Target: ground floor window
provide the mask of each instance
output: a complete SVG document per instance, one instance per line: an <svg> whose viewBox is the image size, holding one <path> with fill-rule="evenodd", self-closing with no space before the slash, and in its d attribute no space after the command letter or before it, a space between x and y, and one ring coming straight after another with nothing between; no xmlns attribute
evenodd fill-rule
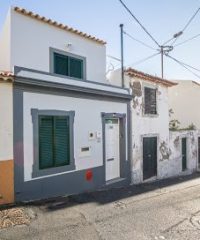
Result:
<svg viewBox="0 0 200 240"><path fill-rule="evenodd" d="M43 169L61 166L68 165L70 164L70 141L69 116L39 116L39 169Z"/></svg>
<svg viewBox="0 0 200 240"><path fill-rule="evenodd" d="M74 154L74 143L73 139L74 125L74 111L45 110L32 109L33 126L34 142L34 157L33 172L32 176L35 177L58 173L66 171L75 169Z"/></svg>

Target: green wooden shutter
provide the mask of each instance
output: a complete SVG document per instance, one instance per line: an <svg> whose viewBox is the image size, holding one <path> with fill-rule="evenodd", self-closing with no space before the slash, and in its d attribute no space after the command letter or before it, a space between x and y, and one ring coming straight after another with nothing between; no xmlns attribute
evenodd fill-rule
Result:
<svg viewBox="0 0 200 240"><path fill-rule="evenodd" d="M54 154L55 166L59 166L68 165L70 164L70 134L69 121L69 117L63 116L56 116L58 117L54 117L54 144L55 142L54 149Z"/></svg>
<svg viewBox="0 0 200 240"><path fill-rule="evenodd" d="M53 117L49 116L40 116L39 119L39 168L42 169L48 168L53 166Z"/></svg>
<svg viewBox="0 0 200 240"><path fill-rule="evenodd" d="M56 53L54 53L54 73L63 75L68 76L69 76L69 57L67 56Z"/></svg>
<svg viewBox="0 0 200 240"><path fill-rule="evenodd" d="M156 89L146 88L144 89L145 99L145 114L157 114L156 98Z"/></svg>
<svg viewBox="0 0 200 240"><path fill-rule="evenodd" d="M70 57L69 62L70 60L69 64L70 68L70 77L72 77L82 79L83 77L83 60L74 58L72 57Z"/></svg>

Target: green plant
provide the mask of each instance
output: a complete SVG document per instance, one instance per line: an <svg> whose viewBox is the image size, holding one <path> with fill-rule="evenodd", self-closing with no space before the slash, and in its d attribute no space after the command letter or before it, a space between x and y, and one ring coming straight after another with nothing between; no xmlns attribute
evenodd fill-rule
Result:
<svg viewBox="0 0 200 240"><path fill-rule="evenodd" d="M174 119L175 120L171 120L169 123L169 129L172 131L177 131L181 129L179 129L180 125L180 122L178 120Z"/></svg>

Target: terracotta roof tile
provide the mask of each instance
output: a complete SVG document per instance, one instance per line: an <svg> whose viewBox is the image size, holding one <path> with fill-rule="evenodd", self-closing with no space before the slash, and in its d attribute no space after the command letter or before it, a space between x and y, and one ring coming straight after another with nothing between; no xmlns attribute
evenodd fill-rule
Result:
<svg viewBox="0 0 200 240"><path fill-rule="evenodd" d="M6 71L0 71L0 80L7 81L13 81L14 74L12 72Z"/></svg>
<svg viewBox="0 0 200 240"><path fill-rule="evenodd" d="M161 78L156 76L150 75L140 71L136 70L132 68L128 68L125 72L128 76L133 77L139 78L144 80L159 84L163 85L167 87L171 87L175 85L177 85L177 83L164 79Z"/></svg>
<svg viewBox="0 0 200 240"><path fill-rule="evenodd" d="M38 20L48 24L64 30L78 35L91 40L103 45L107 43L106 42L98 38L94 37L90 36L92 35L87 34L75 29L61 23L56 22L51 19L49 19L43 16L41 16L25 9L17 7L14 7L14 11L18 12L19 13L30 17Z"/></svg>

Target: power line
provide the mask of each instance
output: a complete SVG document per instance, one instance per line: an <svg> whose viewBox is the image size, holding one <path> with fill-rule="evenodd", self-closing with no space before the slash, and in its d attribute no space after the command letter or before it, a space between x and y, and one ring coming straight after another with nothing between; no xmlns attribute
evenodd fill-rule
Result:
<svg viewBox="0 0 200 240"><path fill-rule="evenodd" d="M131 35L128 33L124 31L123 33L133 40L137 42L150 49L155 50L156 50L156 49L145 43L140 40L139 40L135 38Z"/></svg>
<svg viewBox="0 0 200 240"><path fill-rule="evenodd" d="M162 44L163 46L170 42L175 38L173 37L171 38Z"/></svg>
<svg viewBox="0 0 200 240"><path fill-rule="evenodd" d="M118 58L110 55L107 55L107 57L115 60L119 62L120 62L122 61Z"/></svg>
<svg viewBox="0 0 200 240"><path fill-rule="evenodd" d="M136 62L130 65L134 66L144 62L160 54L160 52L158 53L156 53L147 57Z"/></svg>
<svg viewBox="0 0 200 240"><path fill-rule="evenodd" d="M200 71L200 69L198 69L186 63L184 63L184 62L177 59L171 56L166 54L165 56L168 56L173 59L180 62L181 63L186 66L193 69L194 70L198 71L199 73Z"/></svg>
<svg viewBox="0 0 200 240"><path fill-rule="evenodd" d="M198 34L182 42L175 45L173 46L176 47L182 45L198 37L200 37L200 34Z"/></svg>
<svg viewBox="0 0 200 240"><path fill-rule="evenodd" d="M200 8L198 8L196 12L194 14L189 20L187 24L185 26L182 31L184 32L188 27L192 21L198 13L200 10Z"/></svg>
<svg viewBox="0 0 200 240"><path fill-rule="evenodd" d="M159 48L159 50L157 49L155 49L149 45L135 38L131 35L128 33L124 31L122 32L125 34L133 40L137 42L150 49L160 51L146 58L136 62L132 65L137 65L148 60L161 53L162 57L164 53L164 55L170 58L189 71L194 75L200 78L200 76L195 73L188 68L191 68L197 71L200 71L200 70L197 69L174 58L168 55L169 52L172 51L174 46L173 46L177 40L181 36L182 36L184 32L189 26L200 10L200 6L188 21L181 31L178 32L174 34L172 38L166 41L164 44L160 45L137 18L126 5L122 0L119 0L119 1L123 6L126 10L140 26L145 32ZM198 34L191 38L186 40L183 42L175 45L176 46L182 45L183 44L191 40L200 36L200 34ZM163 63L161 63L162 73L162 78L163 76ZM171 42L172 42L170 46L166 46L167 43ZM164 57L160 58L163 59L163 58Z"/></svg>
<svg viewBox="0 0 200 240"><path fill-rule="evenodd" d="M200 80L200 75L197 74L192 71L192 70L187 67L188 66L190 65L186 64L185 64L182 62L169 55L164 55L167 57L171 59L183 67L195 76L199 78ZM192 68L194 69L193 66ZM200 71L199 69L198 71Z"/></svg>
<svg viewBox="0 0 200 240"><path fill-rule="evenodd" d="M160 46L159 44L155 39L147 30L142 24L131 11L125 4L122 0L119 0L119 1L123 6L129 13L140 26L146 33L154 42L159 48Z"/></svg>
<svg viewBox="0 0 200 240"><path fill-rule="evenodd" d="M182 30L183 31L180 31L178 36L176 37L174 34L174 38L175 38L171 45L175 45L174 44L177 40L189 26L200 10L200 8L198 8L189 20Z"/></svg>

